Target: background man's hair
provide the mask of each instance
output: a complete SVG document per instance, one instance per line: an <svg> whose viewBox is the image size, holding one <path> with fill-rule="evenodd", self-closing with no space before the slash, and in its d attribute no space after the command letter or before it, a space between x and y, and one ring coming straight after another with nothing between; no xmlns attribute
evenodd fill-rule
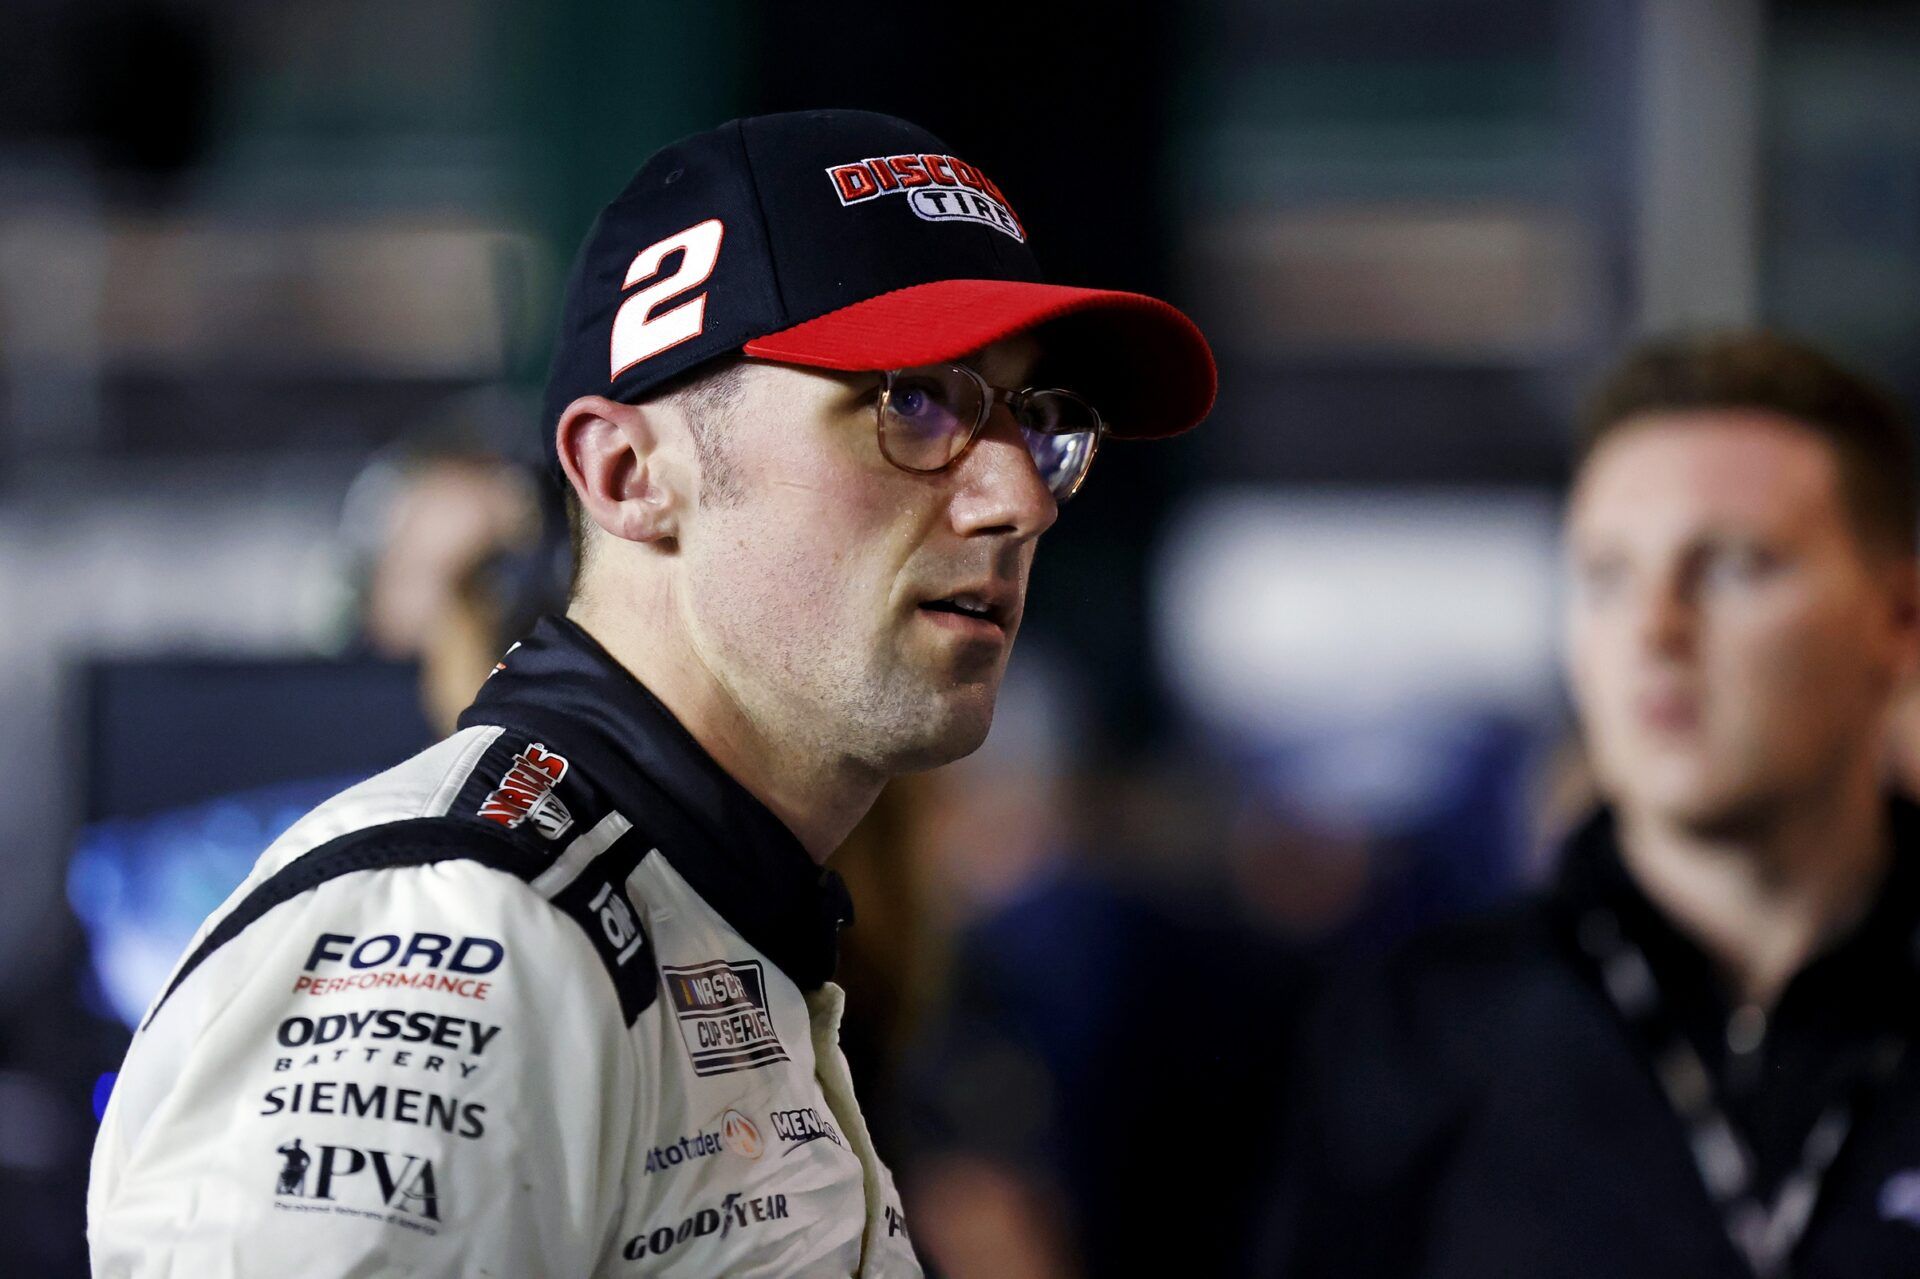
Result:
<svg viewBox="0 0 1920 1279"><path fill-rule="evenodd" d="M1906 410L1890 392L1805 343L1763 331L1730 331L1663 338L1641 344L1628 353L1595 387L1580 418L1576 461L1582 465L1605 438L1646 414L1718 409L1762 410L1787 418L1820 436L1833 448L1838 464L1842 500L1859 536L1868 545L1909 555L1914 551L1917 517L1914 438Z"/></svg>
<svg viewBox="0 0 1920 1279"><path fill-rule="evenodd" d="M736 409L742 395L747 365L743 358L723 357L700 365L655 389L643 402L649 404L671 403L683 414L692 431L701 470L701 502L725 506L740 497L737 477L721 438L721 423ZM591 545L591 522L571 485L563 482L571 549L571 569L567 598L577 597Z"/></svg>

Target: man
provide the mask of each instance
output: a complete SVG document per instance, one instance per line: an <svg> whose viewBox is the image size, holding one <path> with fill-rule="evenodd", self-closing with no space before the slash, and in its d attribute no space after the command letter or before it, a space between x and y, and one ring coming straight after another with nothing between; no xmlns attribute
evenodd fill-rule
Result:
<svg viewBox="0 0 1920 1279"><path fill-rule="evenodd" d="M90 1208L96 1273L118 1275L894 1275L918 1273L892 1180L872 1149L837 1043L842 997L829 980L846 901L821 865L892 775L949 761L980 743L1019 616L1035 541L1082 479L1101 435L1164 435L1192 427L1212 403L1214 366L1198 330L1164 302L1040 284L1022 224L992 181L916 126L864 112L814 112L738 121L660 151L603 213L574 265L549 395L548 429L578 512L584 552L570 609L510 651L452 738L318 808L277 843L191 948L133 1044L98 1141ZM282 1147L299 1138L311 1163L289 1191Z"/></svg>
<svg viewBox="0 0 1920 1279"><path fill-rule="evenodd" d="M1629 357L1593 400L1566 522L1572 577L1565 622L1571 684L1604 806L1570 838L1552 890L1501 917L1440 930L1330 996L1301 1046L1300 1107L1277 1231L1280 1272L1288 1275L1838 1277L1920 1275L1920 812L1885 791L1883 732L1892 700L1913 669L1916 635L1914 452L1906 421L1876 390L1808 348L1767 336L1737 334L1652 344Z"/></svg>

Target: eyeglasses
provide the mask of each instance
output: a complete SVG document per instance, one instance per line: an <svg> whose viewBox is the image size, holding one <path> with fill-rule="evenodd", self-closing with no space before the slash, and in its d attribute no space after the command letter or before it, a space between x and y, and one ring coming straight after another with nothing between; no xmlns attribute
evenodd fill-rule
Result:
<svg viewBox="0 0 1920 1279"><path fill-rule="evenodd" d="M1039 475L1058 503L1068 501L1085 479L1105 427L1098 413L1085 399L1061 389L1008 390L990 385L978 372L962 364L943 364L886 372L877 410L879 449L891 464L909 472L935 473L955 464L973 444L997 403L1005 402L1020 429Z"/></svg>

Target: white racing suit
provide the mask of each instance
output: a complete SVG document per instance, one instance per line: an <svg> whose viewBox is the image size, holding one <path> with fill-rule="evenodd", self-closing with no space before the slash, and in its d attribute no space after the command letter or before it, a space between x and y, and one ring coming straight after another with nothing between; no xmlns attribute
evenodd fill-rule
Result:
<svg viewBox="0 0 1920 1279"><path fill-rule="evenodd" d="M837 1041L842 992L828 981L847 900L837 878L818 869L787 829L707 756L658 702L571 622L549 618L509 654L451 738L320 805L266 850L250 877L203 927L133 1041L97 1139L89 1198L89 1232L95 1276L296 1279L301 1276L918 1276L893 1180L872 1148Z"/></svg>

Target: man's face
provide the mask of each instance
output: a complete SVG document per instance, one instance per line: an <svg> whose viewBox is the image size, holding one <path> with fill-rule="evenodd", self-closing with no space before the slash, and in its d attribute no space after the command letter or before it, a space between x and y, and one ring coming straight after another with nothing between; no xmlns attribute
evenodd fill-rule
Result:
<svg viewBox="0 0 1920 1279"><path fill-rule="evenodd" d="M1877 750L1880 721L1906 663L1911 637L1910 593L1898 578L1905 565L1865 549L1845 513L1835 454L1820 437L1784 418L1753 411L1715 410L1650 414L1618 429L1595 449L1577 479L1568 515L1572 579L1566 619L1570 678L1602 789L1628 810L1703 830L1744 823L1776 805L1829 787Z"/></svg>
<svg viewBox="0 0 1920 1279"><path fill-rule="evenodd" d="M838 374L778 365L750 367L738 409L708 427L731 475L725 498L703 497L680 539L680 601L685 624L713 677L761 730L803 749L854 762L886 775L936 766L972 751L984 737L1022 609L1035 542L1058 513L1009 415L1000 406L966 455L943 473L915 474L897 469L882 456L875 436L879 375ZM995 344L969 362L993 385L1023 387L1038 351L1029 338ZM963 616L960 605L985 604L987 618Z"/></svg>

